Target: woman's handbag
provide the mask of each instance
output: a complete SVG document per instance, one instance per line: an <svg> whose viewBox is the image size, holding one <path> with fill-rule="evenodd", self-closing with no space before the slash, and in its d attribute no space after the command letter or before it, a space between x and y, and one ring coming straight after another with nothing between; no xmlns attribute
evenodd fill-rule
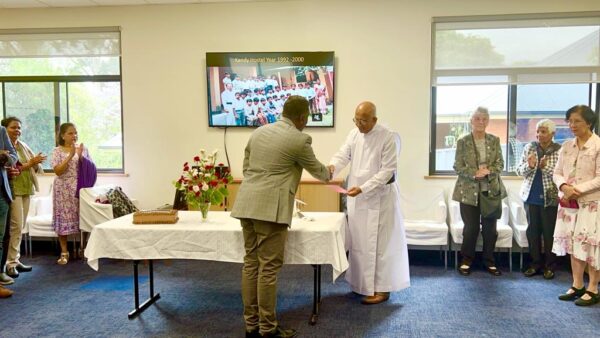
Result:
<svg viewBox="0 0 600 338"><path fill-rule="evenodd" d="M502 199L501 194L495 195L491 195L488 191L484 191L479 193L479 200L480 212L483 218L487 218L500 219L502 214Z"/></svg>
<svg viewBox="0 0 600 338"><path fill-rule="evenodd" d="M502 214L502 198L500 177L494 174L493 179L497 180L498 186L498 194L496 195L491 194L491 190L489 191L479 191L479 201L480 213L483 218L487 218L500 219ZM479 158L479 153L477 149L475 144L475 140L472 134L471 135L472 139L477 163L478 165L480 163ZM492 186L491 181L488 182L491 183L487 186Z"/></svg>

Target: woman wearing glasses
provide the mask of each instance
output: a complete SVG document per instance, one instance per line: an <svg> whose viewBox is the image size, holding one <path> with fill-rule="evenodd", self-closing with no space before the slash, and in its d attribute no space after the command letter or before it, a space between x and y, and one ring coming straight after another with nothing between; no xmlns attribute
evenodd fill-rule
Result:
<svg viewBox="0 0 600 338"><path fill-rule="evenodd" d="M588 106L579 105L571 108L566 112L566 119L575 138L567 141L562 146L554 173L553 179L560 191L559 196L561 198L554 235L553 252L560 256L570 254L573 281L571 286L564 294L559 296L560 300L570 301L575 300L575 305L586 306L595 304L600 301L598 293L598 283L600 279L600 224L598 208L600 196L600 138L592 130L596 122L596 115ZM589 282L586 290L584 283L584 269L588 266Z"/></svg>
<svg viewBox="0 0 600 338"><path fill-rule="evenodd" d="M473 261L475 257L476 242L480 231L480 223L483 240L483 254L484 264L488 272L495 276L500 276L501 272L496 266L493 254L498 234L496 227L497 220L493 217L483 217L480 208L480 193L496 196L506 197L506 191L499 177L504 167L504 161L502 156L499 137L486 133L486 129L489 123L489 114L487 108L479 107L471 114L471 133L460 138L457 142L454 167L458 177L453 194L452 199L460 203L460 213L464 224L463 235L463 242L461 248L462 261L458 270L460 274L465 276L470 274Z"/></svg>

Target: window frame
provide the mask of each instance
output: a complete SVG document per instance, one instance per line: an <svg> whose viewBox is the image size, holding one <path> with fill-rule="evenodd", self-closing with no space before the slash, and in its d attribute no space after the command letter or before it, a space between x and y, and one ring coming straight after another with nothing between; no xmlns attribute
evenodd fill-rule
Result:
<svg viewBox="0 0 600 338"><path fill-rule="evenodd" d="M484 76L503 75L509 77L509 82L504 84L508 87L507 115L506 117L507 129L506 139L508 140L510 132L509 123L517 121L517 95L519 86L526 83L516 83L517 75L575 73L579 70L586 72L593 70L598 74L600 71L599 67L549 67L545 68L537 67L532 68L524 67L520 68L514 67L501 67L486 69L460 69L436 70L436 24L451 23L457 23L507 21L520 21L546 19L571 19L600 18L600 12L567 12L563 13L547 13L525 14L442 17L433 17L431 24L431 49L430 72L430 136L429 159L429 176L456 176L455 170L436 170L436 161L437 111L437 90L439 86L436 82L438 76ZM588 98L587 104L593 109L598 117L600 112L600 80L592 77L589 82L585 81L580 83L585 83L589 85ZM517 176L516 173L503 170L502 175L507 176ZM598 135L600 118L597 118L594 130ZM570 84L571 82L546 83L542 81L534 84ZM591 106L593 100L593 86L595 86L595 106ZM505 158L505 168L509 158ZM443 86L450 86L453 84L444 84ZM487 83L478 83L484 85Z"/></svg>
<svg viewBox="0 0 600 338"><path fill-rule="evenodd" d="M115 168L111 169L107 168L98 169L98 173L104 173L123 174L125 166L124 135L123 114L123 97L122 75L85 75L63 76L59 75L55 76L0 76L0 84L2 92L2 118L6 118L6 100L5 83L29 83L40 82L53 83L55 89L53 94L54 100L54 118L55 129L53 135L62 123L70 121L68 94L68 83L87 82L93 82L97 83L104 82L118 82L120 86L120 108L121 140L122 144L121 151L122 164L121 168ZM56 89L62 83L66 83L66 111L67 121L61 121L60 103L61 97L60 90ZM44 173L53 173L53 169L44 169ZM121 71L121 57L119 57L119 68Z"/></svg>

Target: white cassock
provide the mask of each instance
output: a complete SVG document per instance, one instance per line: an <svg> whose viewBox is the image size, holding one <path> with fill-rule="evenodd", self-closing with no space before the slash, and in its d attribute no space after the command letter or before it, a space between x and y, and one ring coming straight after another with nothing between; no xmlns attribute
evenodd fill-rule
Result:
<svg viewBox="0 0 600 338"><path fill-rule="evenodd" d="M336 167L335 175L350 163L350 170L347 180L348 188L359 186L363 192L355 197L347 197L348 229L346 248L349 252L349 268L346 273L346 278L354 292L364 295L372 295L376 292L384 292L397 291L410 286L408 254L402 215L400 208L398 179L395 175L395 183L386 184L397 171L397 159L400 149L400 139L398 134L381 125L376 125L369 133L363 134L356 128L350 132L343 146L333 157L330 163Z"/></svg>

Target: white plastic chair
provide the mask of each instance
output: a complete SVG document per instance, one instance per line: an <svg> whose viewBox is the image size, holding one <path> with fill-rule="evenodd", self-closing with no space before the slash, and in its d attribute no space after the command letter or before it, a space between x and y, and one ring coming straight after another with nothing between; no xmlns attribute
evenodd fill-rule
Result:
<svg viewBox="0 0 600 338"><path fill-rule="evenodd" d="M509 192L508 201L509 199L510 223L511 228L512 226L515 241L520 248L520 269L523 270L523 249L528 247L528 241L526 233L528 223L525 211L523 202L520 196L513 192Z"/></svg>
<svg viewBox="0 0 600 338"><path fill-rule="evenodd" d="M414 193L401 193L401 205L404 217L404 222L407 244L417 246L439 246L440 250L444 249L444 257L445 269L447 269L447 258L449 247L447 217L447 209L443 189L440 188L432 194Z"/></svg>
<svg viewBox="0 0 600 338"><path fill-rule="evenodd" d="M80 189L79 196L80 209L79 212L79 224L81 232L91 232L93 228L97 225L113 219L112 205L110 204L97 203L96 200L100 195L106 195L110 189L114 189L117 185L111 184L110 184ZM139 208L139 203L136 199L131 199L134 204Z"/></svg>
<svg viewBox="0 0 600 338"><path fill-rule="evenodd" d="M502 203L502 216L497 222L497 229L498 235L495 247L498 248L504 248L508 249L509 255L509 271L512 271L512 247L513 229L508 225L509 213L506 198ZM464 225L460 213L460 207L458 202L452 200L450 203L450 233L453 243L458 245L463 243L463 231ZM457 268L458 262L458 248L454 248L455 260L455 268ZM480 233L477 243L478 247L482 245L482 238Z"/></svg>
<svg viewBox="0 0 600 338"><path fill-rule="evenodd" d="M39 237L56 238L57 236L52 226L52 217L53 207L52 194L43 196L33 196L30 201L30 207L25 227L27 230L28 235L29 249L28 251L31 257L33 252L32 249L32 237Z"/></svg>

